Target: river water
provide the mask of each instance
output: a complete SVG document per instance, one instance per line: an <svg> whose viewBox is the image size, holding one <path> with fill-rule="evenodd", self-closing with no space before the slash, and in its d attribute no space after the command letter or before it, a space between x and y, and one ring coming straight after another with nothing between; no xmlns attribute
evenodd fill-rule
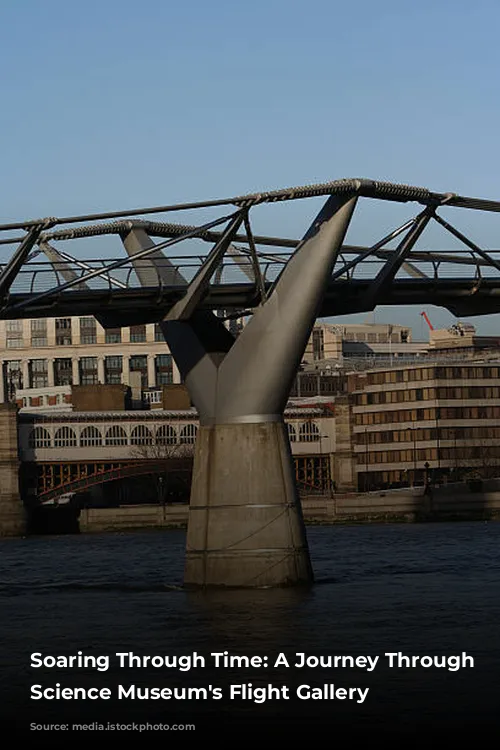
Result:
<svg viewBox="0 0 500 750"><path fill-rule="evenodd" d="M311 589L194 592L182 589L185 536L184 531L68 536L0 540L0 719L21 734L29 731L29 739L39 744L41 730L30 730L31 723L78 722L94 724L110 722L195 723L197 736L244 737L252 728L261 732L323 729L385 734L450 733L500 728L498 701L500 670L500 528L499 522L309 527L308 534L316 581ZM119 668L118 651L141 655L191 655L194 651L205 658L205 666L185 671L165 667ZM216 701L210 691L207 699L116 699L118 685L148 688L220 688L222 699ZM30 654L75 656L79 650L85 655L107 655L111 664L106 672L88 668L31 668ZM31 700L30 686L54 687L58 683L63 687L110 687L111 700ZM455 670L435 667L390 667L387 652L408 655L450 656L468 654L475 664ZM380 656L372 672L363 667L297 667L302 655ZM260 703L229 696L231 684L288 688L289 695ZM369 690L361 704L359 692L352 698L298 699L296 686L305 685L302 692L325 685ZM226 651L231 655L267 656L267 667L215 668L212 654ZM274 664L282 652L291 666ZM86 741L100 733L94 728Z"/></svg>

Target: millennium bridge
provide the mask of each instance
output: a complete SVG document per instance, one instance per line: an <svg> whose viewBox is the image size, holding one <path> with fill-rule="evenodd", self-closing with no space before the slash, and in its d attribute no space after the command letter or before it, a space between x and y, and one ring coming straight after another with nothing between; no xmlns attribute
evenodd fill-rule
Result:
<svg viewBox="0 0 500 750"><path fill-rule="evenodd" d="M0 225L0 243L14 250L0 271L0 315L4 318L94 315L105 328L158 321L200 417L194 459L186 553L185 584L195 586L270 586L311 584L313 576L293 467L288 431L283 419L288 393L316 318L373 310L378 305L440 305L458 316L494 313L500 310L500 250L485 249L472 238L480 219L500 211L498 201L367 179L343 179L325 183L218 199L81 215L9 222ZM270 208L323 198L324 204L301 238L271 236L258 230L258 222L268 222ZM0 445L0 460L3 470L0 504L3 529L22 529L22 510L17 495L13 452ZM375 224L370 206L390 204L404 217L367 246L348 242L357 217L369 206L364 231ZM234 337L224 323L233 316L250 318L241 335ZM436 230L449 239L449 247L435 247ZM11 430L7 405L2 412L5 431ZM124 252L118 259L112 255L113 239ZM185 254L173 254L180 245ZM200 249L211 244L208 254Z"/></svg>

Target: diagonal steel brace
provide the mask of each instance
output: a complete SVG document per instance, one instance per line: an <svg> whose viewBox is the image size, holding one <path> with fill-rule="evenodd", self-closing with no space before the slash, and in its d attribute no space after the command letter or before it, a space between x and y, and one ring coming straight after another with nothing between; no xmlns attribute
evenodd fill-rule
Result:
<svg viewBox="0 0 500 750"><path fill-rule="evenodd" d="M5 300L14 281L22 266L28 258L30 252L39 239L41 233L48 228L54 225L55 219L46 218L31 228L18 247L0 274L0 299Z"/></svg>
<svg viewBox="0 0 500 750"><path fill-rule="evenodd" d="M165 317L165 321L182 320L189 320L193 313L208 290L210 280L219 265L222 258L227 250L243 221L243 215L240 211L231 221L219 240L209 254L199 270L190 283L184 297L173 306Z"/></svg>

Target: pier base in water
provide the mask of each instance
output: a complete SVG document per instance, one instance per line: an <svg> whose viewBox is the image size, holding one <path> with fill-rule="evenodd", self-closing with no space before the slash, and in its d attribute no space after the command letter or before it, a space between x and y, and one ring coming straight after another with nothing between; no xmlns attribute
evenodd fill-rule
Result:
<svg viewBox="0 0 500 750"><path fill-rule="evenodd" d="M293 472L293 466L286 427L282 422L265 422L254 424L230 424L201 427L198 434L193 474L187 540L185 578L185 586L272 587L312 583L313 577L303 520Z"/></svg>

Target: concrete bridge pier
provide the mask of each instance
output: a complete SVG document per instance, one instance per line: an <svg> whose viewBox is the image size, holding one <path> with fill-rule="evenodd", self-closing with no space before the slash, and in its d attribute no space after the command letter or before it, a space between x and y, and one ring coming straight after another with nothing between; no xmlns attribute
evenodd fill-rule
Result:
<svg viewBox="0 0 500 750"><path fill-rule="evenodd" d="M244 209L232 220L181 300L174 305L160 326L199 413L200 423L194 461L186 550L185 585L196 587L270 587L311 584L313 576L302 513L296 486L288 434L283 415L292 383L301 360L357 200L355 195L349 193L329 198L278 278L267 298L263 298L248 324L236 339L213 313L198 309L215 269L242 222L249 223ZM133 229L123 242L131 257L148 241ZM152 269L143 269L145 284Z"/></svg>
<svg viewBox="0 0 500 750"><path fill-rule="evenodd" d="M242 424L225 424L201 427L198 434L193 474L188 528L184 583L188 586L220 586L253 587L279 586L310 583L313 577L299 498L296 491L287 430L282 421Z"/></svg>
<svg viewBox="0 0 500 750"><path fill-rule="evenodd" d="M16 405L8 403L0 403L0 410L0 537L23 536L26 530L26 515L19 491L19 470L17 409Z"/></svg>

